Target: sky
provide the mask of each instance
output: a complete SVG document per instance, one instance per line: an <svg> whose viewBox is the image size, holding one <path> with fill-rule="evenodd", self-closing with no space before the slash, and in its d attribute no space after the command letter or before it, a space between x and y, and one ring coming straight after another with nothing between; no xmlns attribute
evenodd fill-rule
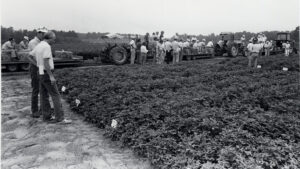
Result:
<svg viewBox="0 0 300 169"><path fill-rule="evenodd" d="M71 30L84 33L91 32L130 33L144 34L164 30L167 37L176 33L183 34L206 35L212 33L218 34L224 31L238 32L243 31L257 32L277 30L281 31L294 30L299 24L300 7L299 0L1 0L1 26L7 27L11 26L17 29L25 29L32 30L44 26L49 29L62 30L67 31Z"/></svg>

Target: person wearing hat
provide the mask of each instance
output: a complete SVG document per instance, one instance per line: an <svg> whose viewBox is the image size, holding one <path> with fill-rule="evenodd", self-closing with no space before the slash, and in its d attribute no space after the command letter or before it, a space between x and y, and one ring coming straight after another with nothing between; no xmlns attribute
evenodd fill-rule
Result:
<svg viewBox="0 0 300 169"><path fill-rule="evenodd" d="M254 68L256 68L257 67L258 57L261 52L261 51L263 47L263 44L262 46L259 42L258 44L258 39L256 38L253 39L253 44L249 46L249 50L250 54L248 58L248 66L251 67L252 67L252 63L254 63Z"/></svg>
<svg viewBox="0 0 300 169"><path fill-rule="evenodd" d="M21 50L25 50L28 49L28 45L29 39L27 36L24 36L24 39L20 42L19 46Z"/></svg>
<svg viewBox="0 0 300 169"><path fill-rule="evenodd" d="M130 46L130 51L131 55L130 60L130 64L134 64L135 59L136 55L136 50L137 46L136 48L135 38L133 37L131 37L131 40L129 44Z"/></svg>
<svg viewBox="0 0 300 169"><path fill-rule="evenodd" d="M62 109L61 97L57 87L56 80L53 74L54 66L53 58L52 54L51 45L55 42L56 36L54 32L50 31L44 34L44 40L39 43L29 54L37 59L31 63L38 67L38 72L40 83L41 109L43 117L43 121L48 122L60 123L65 124L71 123L71 120L65 119L63 110ZM49 94L53 102L55 116L52 120L51 113L51 109L49 101Z"/></svg>
<svg viewBox="0 0 300 169"><path fill-rule="evenodd" d="M38 101L39 89L39 82L38 71L38 67L35 65L31 63L30 64L30 68L29 70L31 78L31 85L32 89L31 100L31 107L32 117L35 118L39 118L41 114L40 113ZM28 50L31 51L44 39L44 35L47 31L47 29L45 28L40 28L35 32L37 32L36 36L31 40L29 41L28 46ZM32 58L27 58L30 59L37 60L39 56L36 56ZM50 108L50 104L46 106L49 106Z"/></svg>

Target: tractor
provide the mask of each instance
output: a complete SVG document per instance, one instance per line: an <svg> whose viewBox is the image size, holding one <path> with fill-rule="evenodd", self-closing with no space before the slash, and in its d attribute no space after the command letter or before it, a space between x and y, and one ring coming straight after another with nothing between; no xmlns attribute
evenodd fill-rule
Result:
<svg viewBox="0 0 300 169"><path fill-rule="evenodd" d="M234 33L228 32L222 32L220 33L221 39L221 43L217 43L215 46L214 51L216 56L223 56L223 54L227 54L229 56L235 57L239 55L240 54L244 56L245 56L245 47L244 43L240 40L235 40L234 37Z"/></svg>
<svg viewBox="0 0 300 169"><path fill-rule="evenodd" d="M270 51L271 54L275 54L284 53L284 51L283 44L287 42L289 42L291 44L291 48L294 49L290 51L293 52L297 54L297 50L296 48L295 41L291 40L291 36L289 32L279 32L278 34L277 32L277 37L274 41L273 45Z"/></svg>

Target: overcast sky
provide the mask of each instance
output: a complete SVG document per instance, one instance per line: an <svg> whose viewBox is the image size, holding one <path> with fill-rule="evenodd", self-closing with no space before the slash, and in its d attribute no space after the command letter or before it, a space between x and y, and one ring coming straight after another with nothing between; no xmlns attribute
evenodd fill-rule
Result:
<svg viewBox="0 0 300 169"><path fill-rule="evenodd" d="M133 33L146 34L144 33L164 30L167 36L174 35L176 31L180 34L185 33L198 35L202 34L206 35L212 33L218 34L222 31L231 31L236 32L244 30L254 32L277 30L292 30L299 25L299 0L2 0L1 11L1 25L6 27L11 26L17 29L33 29L44 26L49 29L64 30L74 30L77 32L100 32L123 33Z"/></svg>

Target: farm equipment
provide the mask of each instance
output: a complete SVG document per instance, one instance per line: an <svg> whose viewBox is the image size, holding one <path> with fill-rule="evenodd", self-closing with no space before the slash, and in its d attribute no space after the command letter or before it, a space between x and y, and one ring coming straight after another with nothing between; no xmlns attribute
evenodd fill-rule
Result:
<svg viewBox="0 0 300 169"><path fill-rule="evenodd" d="M113 43L115 44L110 43L106 43L106 44L105 48L101 51L100 56L101 60L105 62L113 63L117 65L122 65L128 62L130 55L130 48L128 44L122 43Z"/></svg>
<svg viewBox="0 0 300 169"><path fill-rule="evenodd" d="M2 70L6 70L10 72L14 72L19 70L28 71L29 69L29 63L26 58L26 55L30 54L28 53L30 52L23 50L25 51L19 50L21 51L2 51L2 55L1 60ZM72 52L66 51L55 51L54 54L54 59L53 57L55 67L62 66L77 66L81 64L83 62L81 57L78 56L74 56ZM10 56L13 52L17 57L17 59Z"/></svg>
<svg viewBox="0 0 300 169"><path fill-rule="evenodd" d="M230 32L222 32L220 33L221 39L221 43L217 43L215 46L214 51L215 51L215 55L219 56L223 56L223 54L228 54L228 56L232 56L235 57L239 55L240 54L244 56L245 56L245 47L244 43L240 40L238 40L234 39L234 34Z"/></svg>
<svg viewBox="0 0 300 169"><path fill-rule="evenodd" d="M288 42L291 44L291 48L294 49L290 51L293 52L297 54L297 50L296 48L295 41L293 41L292 42L290 33L286 32L279 32L278 34L277 32L277 37L274 41L274 43L270 51L271 54L277 54L284 53L284 49L283 44Z"/></svg>

